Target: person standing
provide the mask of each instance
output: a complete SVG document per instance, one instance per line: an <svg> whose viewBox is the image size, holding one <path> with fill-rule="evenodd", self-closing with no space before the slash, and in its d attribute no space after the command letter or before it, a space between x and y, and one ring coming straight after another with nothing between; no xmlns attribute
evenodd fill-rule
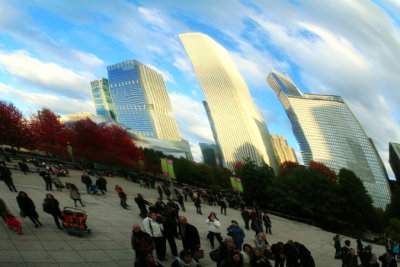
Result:
<svg viewBox="0 0 400 267"><path fill-rule="evenodd" d="M333 237L335 252L335 259L340 259L341 257L341 250L340 235L338 234Z"/></svg>
<svg viewBox="0 0 400 267"><path fill-rule="evenodd" d="M158 185L157 189L159 196L160 199L163 200L163 191L160 185L159 187Z"/></svg>
<svg viewBox="0 0 400 267"><path fill-rule="evenodd" d="M184 200L182 194L177 194L177 200L179 204L181 207L182 211L184 211L185 213L186 209L185 211Z"/></svg>
<svg viewBox="0 0 400 267"><path fill-rule="evenodd" d="M196 227L188 223L186 217L180 215L179 220L179 224L178 226L179 230L179 235L182 241L183 248L186 250L190 250L192 253L196 251L201 247L199 233Z"/></svg>
<svg viewBox="0 0 400 267"><path fill-rule="evenodd" d="M41 176L45 182L47 192L48 191L52 191L52 180L50 175L46 169L44 168L39 172L39 176Z"/></svg>
<svg viewBox="0 0 400 267"><path fill-rule="evenodd" d="M244 221L245 225L245 229L249 230L250 229L249 227L250 217L250 213L246 207L244 207L243 211L242 209L241 215Z"/></svg>
<svg viewBox="0 0 400 267"><path fill-rule="evenodd" d="M59 203L58 200L56 200L52 194L46 194L46 198L44 200L43 206L43 210L47 213L51 214L53 216L55 223L60 230L64 229L62 228L58 219L60 219L62 223L64 219L63 218L61 214L61 211L59 207Z"/></svg>
<svg viewBox="0 0 400 267"><path fill-rule="evenodd" d="M71 199L73 199L75 207L77 207L77 204L78 200L82 207L86 206L82 203L79 191L77 187L73 184L71 184L70 189L70 195Z"/></svg>
<svg viewBox="0 0 400 267"><path fill-rule="evenodd" d="M107 187L106 189L107 182L105 178L101 176L99 176L96 181L96 185L101 192L103 196L105 193L103 192L107 192Z"/></svg>
<svg viewBox="0 0 400 267"><path fill-rule="evenodd" d="M205 222L208 226L208 233L207 238L210 240L211 248L214 249L214 236L215 236L221 246L222 242L221 231L221 224L216 215L214 212L213 213L212 211Z"/></svg>
<svg viewBox="0 0 400 267"><path fill-rule="evenodd" d="M239 226L238 222L234 220L231 221L232 224L227 228L228 234L226 235L231 236L235 243L236 250L241 251L242 249L242 245L245 237L245 233L243 231Z"/></svg>
<svg viewBox="0 0 400 267"><path fill-rule="evenodd" d="M271 220L268 214L269 213L264 212L262 219L264 223L265 229L265 233L268 234L272 234L271 229L272 223L271 225Z"/></svg>
<svg viewBox="0 0 400 267"><path fill-rule="evenodd" d="M0 162L0 180L3 180L4 182L8 187L11 192L17 192L17 190L14 185L13 182L12 175L11 171L7 168L4 162Z"/></svg>
<svg viewBox="0 0 400 267"><path fill-rule="evenodd" d="M148 253L153 253L151 252L155 249L154 243L150 235L147 233L141 230L140 226L137 224L133 224L133 227L131 239L131 246L135 253L135 266L140 266L140 264L142 264L144 260L144 256Z"/></svg>
<svg viewBox="0 0 400 267"><path fill-rule="evenodd" d="M197 214L198 214L202 215L201 206L201 201L199 197L193 197L194 205L195 205Z"/></svg>
<svg viewBox="0 0 400 267"><path fill-rule="evenodd" d="M147 216L143 221L144 228L146 232L147 233L151 236L155 245L155 246L157 257L160 261L162 261L166 260L166 240L163 234L164 229L162 223L160 223L156 213L150 211Z"/></svg>
<svg viewBox="0 0 400 267"><path fill-rule="evenodd" d="M22 214L21 216L25 216L29 218L34 224L36 228L43 225L42 224L38 219L39 217L36 211L36 210L35 206L33 202L25 192L21 191L20 191L16 199Z"/></svg>
<svg viewBox="0 0 400 267"><path fill-rule="evenodd" d="M87 191L88 194L90 194L90 188L93 184L93 182L91 178L90 177L87 172L83 172L82 176L81 177L81 182L85 184Z"/></svg>

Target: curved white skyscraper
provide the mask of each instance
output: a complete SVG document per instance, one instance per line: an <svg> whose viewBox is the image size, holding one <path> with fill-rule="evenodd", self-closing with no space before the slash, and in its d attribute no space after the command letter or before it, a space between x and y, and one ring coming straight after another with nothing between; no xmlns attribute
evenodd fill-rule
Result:
<svg viewBox="0 0 400 267"><path fill-rule="evenodd" d="M265 162L276 170L278 169L278 163L272 145L270 136L264 121L257 109L251 97L248 87L234 64L227 50L208 36L201 33L189 33L179 35L185 49L192 63L195 72L205 96L208 108L208 114L214 133L215 140L222 154L224 163L228 168L233 169L235 163L249 157L257 163Z"/></svg>
<svg viewBox="0 0 400 267"><path fill-rule="evenodd" d="M351 170L360 178L368 192L372 197L374 206L384 208L390 201L390 191L385 170L379 156L370 140L366 135L363 129L347 105L342 98L338 96L307 94L303 94L294 84L291 80L275 71L272 71L268 76L267 81L280 100L291 122L294 134L299 144L304 161L307 166L310 161L321 162L336 172L343 168Z"/></svg>

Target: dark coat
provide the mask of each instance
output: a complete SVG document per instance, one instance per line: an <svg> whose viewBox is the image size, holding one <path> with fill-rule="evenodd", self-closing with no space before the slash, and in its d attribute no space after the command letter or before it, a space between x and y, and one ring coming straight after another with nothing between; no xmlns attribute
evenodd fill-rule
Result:
<svg viewBox="0 0 400 267"><path fill-rule="evenodd" d="M0 180L2 180L6 183L9 183L7 182L12 181L11 175L12 175L10 170L8 168L4 166L0 166Z"/></svg>
<svg viewBox="0 0 400 267"><path fill-rule="evenodd" d="M184 228L182 224L179 224L179 233L182 239L183 248L187 250L196 250L201 247L200 239L198 231L196 227L188 223L184 225ZM184 233L183 234L183 229L184 229Z"/></svg>
<svg viewBox="0 0 400 267"><path fill-rule="evenodd" d="M59 203L58 200L54 199L47 199L47 197L44 201L43 206L43 210L48 213L54 215L52 216L56 216L62 213L59 207Z"/></svg>
<svg viewBox="0 0 400 267"><path fill-rule="evenodd" d="M81 178L82 183L83 183L87 186L91 186L93 183L91 178L89 177L91 176L86 175L82 175Z"/></svg>
<svg viewBox="0 0 400 267"><path fill-rule="evenodd" d="M100 177L96 180L96 184L100 190L102 190L107 191L106 187L107 183L106 179L102 177Z"/></svg>
<svg viewBox="0 0 400 267"><path fill-rule="evenodd" d="M38 173L40 174L39 175L43 178L46 183L51 183L52 181L50 176L46 171L42 171Z"/></svg>
<svg viewBox="0 0 400 267"><path fill-rule="evenodd" d="M35 209L35 206L32 200L28 197L21 196L17 196L16 199L21 211L25 214L25 216L36 218L40 218L39 217Z"/></svg>
<svg viewBox="0 0 400 267"><path fill-rule="evenodd" d="M303 245L301 244L297 244L298 256L299 256L300 264L303 267L315 267L315 263L310 251Z"/></svg>
<svg viewBox="0 0 400 267"><path fill-rule="evenodd" d="M268 215L264 215L262 218L265 226L267 227L271 227L271 221Z"/></svg>

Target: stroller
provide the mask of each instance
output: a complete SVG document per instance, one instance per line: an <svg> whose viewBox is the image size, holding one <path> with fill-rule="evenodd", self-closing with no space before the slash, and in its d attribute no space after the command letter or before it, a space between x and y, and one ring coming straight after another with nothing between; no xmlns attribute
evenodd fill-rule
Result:
<svg viewBox="0 0 400 267"><path fill-rule="evenodd" d="M69 207L64 207L63 212L62 210L62 215L64 218L63 226L70 235L77 235L78 237L82 237L85 232L89 234L91 233L91 230L86 226L87 215L85 211L81 209Z"/></svg>

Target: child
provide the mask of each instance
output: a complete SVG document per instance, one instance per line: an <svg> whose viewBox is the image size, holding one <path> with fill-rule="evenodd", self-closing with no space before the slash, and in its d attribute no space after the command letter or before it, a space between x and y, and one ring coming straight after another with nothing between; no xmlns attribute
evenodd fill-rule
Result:
<svg viewBox="0 0 400 267"><path fill-rule="evenodd" d="M21 222L12 214L10 212L8 215L7 213L6 223L8 226L14 230L16 230L18 235L22 235L23 234L22 230L22 226Z"/></svg>

